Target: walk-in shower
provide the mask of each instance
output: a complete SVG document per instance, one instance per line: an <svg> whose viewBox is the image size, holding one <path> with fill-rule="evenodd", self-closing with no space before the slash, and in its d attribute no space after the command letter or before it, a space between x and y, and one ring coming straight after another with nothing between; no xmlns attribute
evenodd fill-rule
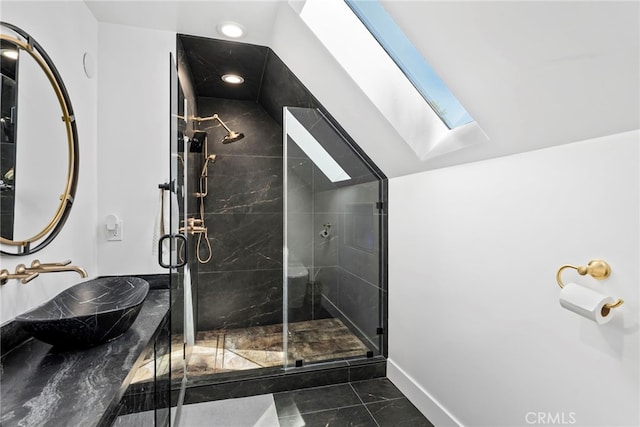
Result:
<svg viewBox="0 0 640 427"><path fill-rule="evenodd" d="M347 134L273 52L266 47L180 35L178 39L178 72L190 114L186 114L184 151L187 165L183 178L185 216L193 221L182 231L196 231L187 235L188 257L185 273L178 277L193 297L192 309L180 299L175 300L171 318L193 318L194 342L185 346L184 330L174 328L171 376L177 382L188 381L185 403L252 393L249 386L261 380L260 390L296 388L301 384L318 385L384 375L386 350L386 180ZM231 72L242 75L245 83L233 86L213 77ZM136 381L143 382L145 377L141 372Z"/></svg>

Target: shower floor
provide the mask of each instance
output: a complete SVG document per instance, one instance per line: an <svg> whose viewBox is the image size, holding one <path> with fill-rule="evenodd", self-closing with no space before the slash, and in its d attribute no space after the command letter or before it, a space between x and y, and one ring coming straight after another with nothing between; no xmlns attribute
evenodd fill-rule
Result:
<svg viewBox="0 0 640 427"><path fill-rule="evenodd" d="M278 366L284 365L283 336L283 324L258 326L239 329L202 331L198 332L192 354L187 367L187 374L189 378L219 373ZM305 364L361 356L365 356L369 349L338 319L331 318L290 323L288 344L289 362L292 363L296 360L303 360ZM182 336L175 336L172 343L171 372L173 378L181 378L184 372L182 361ZM149 381L153 379L153 359L144 361L133 379L133 383ZM168 360L160 361L159 371L166 369Z"/></svg>

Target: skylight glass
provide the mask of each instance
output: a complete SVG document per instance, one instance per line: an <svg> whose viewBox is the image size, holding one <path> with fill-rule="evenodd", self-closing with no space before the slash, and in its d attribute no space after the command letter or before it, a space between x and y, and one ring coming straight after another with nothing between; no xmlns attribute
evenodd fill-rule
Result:
<svg viewBox="0 0 640 427"><path fill-rule="evenodd" d="M288 109L286 109L285 122L285 128L287 133L323 173L333 183L347 180L352 178L344 170L322 146L318 140L304 127Z"/></svg>
<svg viewBox="0 0 640 427"><path fill-rule="evenodd" d="M473 119L433 70L411 42L384 9L377 0L345 0L346 3L407 77L418 91L444 123L451 129L470 123Z"/></svg>

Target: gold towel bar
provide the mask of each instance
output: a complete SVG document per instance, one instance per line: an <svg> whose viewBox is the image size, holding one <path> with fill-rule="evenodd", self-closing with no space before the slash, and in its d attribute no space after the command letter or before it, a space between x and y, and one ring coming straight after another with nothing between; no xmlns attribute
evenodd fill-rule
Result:
<svg viewBox="0 0 640 427"><path fill-rule="evenodd" d="M575 269L580 275L584 275L588 274L595 279L599 280L603 280L609 277L611 273L611 269L608 263L604 260L596 259L589 262L587 266L576 266L567 264L560 267L556 275L557 284L562 288L565 286L561 278L562 271L568 268ZM617 299L619 300L613 303L605 304L606 309L617 308L625 302L621 299Z"/></svg>

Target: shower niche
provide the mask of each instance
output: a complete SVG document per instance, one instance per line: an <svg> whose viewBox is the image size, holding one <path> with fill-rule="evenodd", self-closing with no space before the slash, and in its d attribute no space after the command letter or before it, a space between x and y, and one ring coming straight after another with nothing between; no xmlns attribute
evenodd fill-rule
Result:
<svg viewBox="0 0 640 427"><path fill-rule="evenodd" d="M199 218L207 231L188 236L188 263L192 286L195 345L185 366L172 362L172 376L177 382L185 376L199 397L185 397L185 404L201 400L207 384L229 384L232 380L294 374L314 366L326 369L383 361L386 354L386 178L270 48L261 46L178 34L178 73L187 108L184 155L188 157L185 181L192 183L184 201L188 217ZM245 82L235 85L221 80L224 74L241 75ZM173 355L181 352L183 344L177 333ZM229 132L242 133L245 137L229 141ZM183 316L183 307L174 307L172 315ZM203 142L205 147L188 147ZM199 251L212 257L194 255ZM221 120L203 120L215 116Z"/></svg>

